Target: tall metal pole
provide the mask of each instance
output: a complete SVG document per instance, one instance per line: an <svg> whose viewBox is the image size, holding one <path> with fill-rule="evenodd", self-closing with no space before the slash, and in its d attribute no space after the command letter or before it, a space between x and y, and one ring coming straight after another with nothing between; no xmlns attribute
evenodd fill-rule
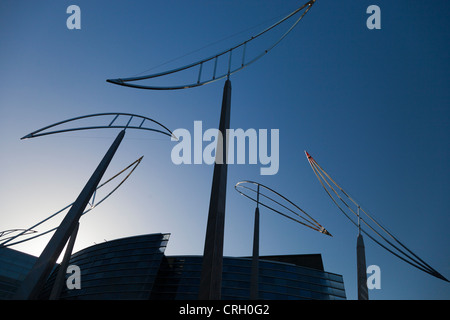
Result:
<svg viewBox="0 0 450 320"><path fill-rule="evenodd" d="M216 161L214 169L206 233L200 283L199 292L199 300L221 300L223 256L224 228L225 224L225 207L226 201L228 144L227 131L230 125L231 86L231 82L228 78L224 84L222 106L219 126L219 130L223 137L222 144L219 138L216 150Z"/></svg>
<svg viewBox="0 0 450 320"><path fill-rule="evenodd" d="M253 249L252 264L251 275L250 298L252 300L257 300L259 296L259 250L259 229L260 224L259 201L259 195L260 187L258 184L257 191L257 206L255 210L254 230Z"/></svg>
<svg viewBox="0 0 450 320"><path fill-rule="evenodd" d="M37 299L37 298L63 249L69 238L73 233L85 208L93 194L120 144L126 131L122 130L118 135L76 200L56 231L41 254L21 285L16 292L13 299L18 300Z"/></svg>
<svg viewBox="0 0 450 320"><path fill-rule="evenodd" d="M365 248L361 231L360 224L359 205L358 207L358 226L357 249L357 274L358 296L358 300L369 300L367 282L366 262L365 255Z"/></svg>

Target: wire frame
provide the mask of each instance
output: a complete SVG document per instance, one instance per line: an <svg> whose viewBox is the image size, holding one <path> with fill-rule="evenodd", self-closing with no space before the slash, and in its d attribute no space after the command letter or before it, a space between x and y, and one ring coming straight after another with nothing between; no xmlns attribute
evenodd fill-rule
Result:
<svg viewBox="0 0 450 320"><path fill-rule="evenodd" d="M347 192L325 171L309 153L304 151L314 173L329 197L342 213L362 232L377 244L392 254L409 264L420 270L445 281L449 281L448 280L408 248L384 226L371 215Z"/></svg>
<svg viewBox="0 0 450 320"><path fill-rule="evenodd" d="M82 215L86 214L98 206L102 203L114 193L131 175L141 162L143 158L143 156L126 167L108 179L97 187L91 200ZM32 233L38 233L34 229L44 223L48 221L71 207L74 204L72 203L68 205L49 216L45 219L37 223L31 227L27 229L14 229L17 231L21 231L20 233L10 237L2 239L0 240L4 240L0 245L0 247L7 247L11 246L31 240L42 236L56 230L57 228L50 229L28 238L9 243L19 237L23 237ZM122 175L129 171L117 185L105 196L98 200L95 199L98 190L105 186L109 184L117 178Z"/></svg>
<svg viewBox="0 0 450 320"><path fill-rule="evenodd" d="M177 139L169 129L155 120L144 116L130 113L96 113L98 114L93 114L76 117L55 123L32 132L21 138L22 139L28 139L48 135L74 131L98 129L112 129L116 128L125 129L134 129L151 131L163 134L171 137L177 140ZM63 128L56 130L49 130L55 128L60 127L68 123L79 122L84 119L95 120L96 124L87 126L78 126L67 128ZM118 124L120 119L125 119L126 124ZM155 126L155 127L148 126L150 125Z"/></svg>
<svg viewBox="0 0 450 320"><path fill-rule="evenodd" d="M274 24L264 30L242 42L234 46L209 57L181 67L166 71L142 76L123 78L111 79L107 79L107 82L118 85L142 89L159 90L170 90L192 88L208 84L225 78L249 66L267 54L286 37L303 18L317 0L311 0L289 14ZM247 48L249 44L277 27L286 21L292 21L291 17L298 17L283 35L263 50L250 58L246 56ZM137 81L158 78L179 73L190 69L198 69L196 79L184 84L179 85L159 86L142 85L133 83ZM228 62L227 72L217 74L218 66L220 58ZM211 64L212 73L207 75L203 74L204 67L207 63ZM240 58L238 66L232 67L232 60L234 55Z"/></svg>
<svg viewBox="0 0 450 320"><path fill-rule="evenodd" d="M240 181L235 186L235 190L247 198L268 209L302 225L329 236L332 236L327 230L306 212L294 203L276 191L266 186L254 181Z"/></svg>

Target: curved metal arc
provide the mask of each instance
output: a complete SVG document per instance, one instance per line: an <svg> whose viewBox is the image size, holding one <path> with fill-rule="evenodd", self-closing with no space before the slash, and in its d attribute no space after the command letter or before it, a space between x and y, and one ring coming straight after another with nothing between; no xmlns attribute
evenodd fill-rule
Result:
<svg viewBox="0 0 450 320"><path fill-rule="evenodd" d="M140 89L159 90L174 90L194 88L215 82L225 78L237 72L244 68L245 67L241 67L229 73L224 74L218 77L201 82L194 83L176 86L165 87L161 87L142 85L133 84L122 81L122 79L108 79L107 82L108 82L119 85L129 87Z"/></svg>
<svg viewBox="0 0 450 320"><path fill-rule="evenodd" d="M184 89L196 87L211 83L229 76L243 69L258 60L270 51L280 42L285 38L307 13L315 2L316 0L309 1L299 8L295 10L271 26L246 40L232 47L212 56L190 64L167 71L157 73L148 75L134 77L111 79L106 79L107 82L119 85L142 89L161 90L169 90ZM197 66L201 66L205 63L211 61L229 53L236 49L241 47L265 34L301 11L306 8L304 12L284 34L260 54L248 62L235 69L217 77L214 75L212 78L202 82L198 81L195 83L183 85L164 87L129 84L128 82L138 81L155 78L183 71Z"/></svg>
<svg viewBox="0 0 450 320"><path fill-rule="evenodd" d="M281 215L300 224L310 228L316 231L321 231L321 229L314 225L311 225L298 220L284 213L269 206L264 203L255 201L254 199L244 193L243 193L236 189L240 194L256 202L260 205L267 208L272 211ZM310 223L309 221L300 216L302 218ZM267 198L269 197L262 195L263 196ZM251 189L250 189L248 190L255 191Z"/></svg>
<svg viewBox="0 0 450 320"><path fill-rule="evenodd" d="M139 129L157 132L176 138L170 130L159 122L153 119L144 116L128 113L100 113L94 114L86 115L64 120L47 126L32 132L29 134L21 138L22 140L41 136L59 133L74 131L86 130L95 129L118 128L125 129ZM109 125L101 126L96 126L84 127L65 129L48 132L42 132L44 131L57 126L82 119L98 117L107 116L111 115L116 116L113 121ZM112 123L120 116L127 116L131 117L130 120L135 117L141 119L143 119L140 127L133 126L129 126L129 122L124 126L112 126ZM147 120L155 124L167 131L164 131L150 128L142 127L143 123Z"/></svg>
<svg viewBox="0 0 450 320"><path fill-rule="evenodd" d="M362 228L360 228L362 232L379 245L385 249L399 258L413 266L418 268L421 270L431 274L433 270L432 268L425 265L407 255L407 254L392 243L377 231L363 219L360 220L371 230L383 240L400 253L404 255L405 257L400 256L399 254L393 251L378 241ZM358 224L348 216L344 209L342 209L334 198L330 193L323 183L322 180L327 184L329 188L333 190L336 195L347 207L351 211L356 215L356 214L348 205L339 195L323 176L315 166L315 164L312 164L313 169L320 182L327 193L332 200L344 215L358 228ZM316 170L321 177L321 180L317 175ZM411 261L407 260L408 257Z"/></svg>
<svg viewBox="0 0 450 320"><path fill-rule="evenodd" d="M72 203L56 212L45 219L39 222L31 227L20 234L15 236L8 240L1 243L0 246L4 246L9 242L22 235L29 230L33 229L38 226L54 217L65 210L70 207L73 203ZM24 241L21 241L17 243L20 243ZM14 245L12 244L11 244L7 246ZM28 240L23 240L25 241L29 240L27 239ZM14 244L16 244L15 242Z"/></svg>
<svg viewBox="0 0 450 320"><path fill-rule="evenodd" d="M257 185L266 189L280 197L289 203L307 216L319 226L321 225L313 218L302 209L295 204L291 201L279 193L272 189L266 186L256 182L250 181L242 181L237 184L236 185L235 187L243 183L249 183ZM284 206L283 205L276 202L275 200L271 199L273 201L282 206ZM284 207L294 213L293 211L286 207Z"/></svg>
<svg viewBox="0 0 450 320"><path fill-rule="evenodd" d="M262 31L256 35L244 41L239 44L227 49L220 52L207 58L201 60L187 65L167 71L154 74L136 77L123 78L115 79L108 79L107 81L119 80L123 82L143 80L162 76L185 70L201 64L212 60L218 57L226 54L242 46L266 33L308 6L311 7L315 0L312 0L305 4L288 15L276 23Z"/></svg>
<svg viewBox="0 0 450 320"><path fill-rule="evenodd" d="M3 247L10 247L18 244L23 243L28 241L45 235L51 232L56 230L57 228L56 226L55 228L48 230L44 232L42 232L35 236L22 240L11 243L6 245L2 244L0 244L0 248Z"/></svg>
<svg viewBox="0 0 450 320"><path fill-rule="evenodd" d="M324 227L302 209L295 204L291 201L276 191L266 186L256 182L246 180L248 181L243 181L239 182L235 185L235 189L242 195L259 204L277 213L301 224L327 235L332 236ZM313 226L306 224L283 213L261 202L256 200L244 193L237 189L240 187L256 192L256 191L245 186L239 186L244 183L248 183L256 185L265 189L275 194L293 206L304 214L313 221L310 221L300 215L284 205L273 199L267 196L262 193L258 193L262 196L274 202L288 210L309 223L313 225Z"/></svg>
<svg viewBox="0 0 450 320"><path fill-rule="evenodd" d="M127 170L134 165L134 166L121 182L101 200L96 203L98 204L93 204L90 209L89 209L81 214L83 215L85 214L100 204L104 201L116 191L128 178L134 171L143 159L142 155L140 158L131 164L120 172L103 183L103 184L99 185L97 189L101 188L102 187L108 183Z"/></svg>
<svg viewBox="0 0 450 320"><path fill-rule="evenodd" d="M93 203L90 207L81 214L84 215L99 205L108 198L127 180L143 159L143 156L142 156L103 183L99 185L96 189L96 191L110 182L132 167L130 171L112 191L111 191L99 201L95 204ZM42 236L57 229L56 227L29 238L6 245L9 242L15 239L20 236L25 235L25 233L34 228L49 220L73 205L73 202L62 209L51 215L28 229L24 229L22 233L13 237L3 240L8 240L1 243L0 246L8 247L34 239Z"/></svg>
<svg viewBox="0 0 450 320"><path fill-rule="evenodd" d="M235 186L236 191L237 191L242 195L252 200L258 204L256 205L260 204L273 211L289 218L295 221L299 222L299 221L283 213L282 213L278 210L260 201L254 199L242 192L237 189L237 187L240 187L251 191L255 193L258 193L255 190L245 186ZM317 223L315 224L286 206L266 195L262 193L259 193L259 196L267 199L273 202L289 211L305 221L310 224L320 228L320 224ZM296 208L309 217L310 216L306 213L300 208L296 206Z"/></svg>
<svg viewBox="0 0 450 320"><path fill-rule="evenodd" d="M308 159L312 167L316 167L317 172L319 173L321 177L334 192L336 195L347 207L355 216L359 216L340 196L336 190L328 183L327 178L358 208L371 220L383 231L393 239L403 246L398 239L397 239L384 227L370 215L363 208L334 180L332 178L311 156L309 159ZM365 220L362 221L368 226L369 226ZM323 173L327 177L325 178L322 174ZM406 248L406 246L405 249L410 250ZM413 255L415 254L411 252ZM421 258L416 257L419 259Z"/></svg>
<svg viewBox="0 0 450 320"><path fill-rule="evenodd" d="M24 233L20 235L28 235L34 233L38 232L37 231L28 229L8 229L10 230L5 230L0 232L0 238L3 238L3 239L1 240L7 240L11 238L15 237L17 236L10 236L6 238L4 238L3 237L10 234L16 232L21 231Z"/></svg>
<svg viewBox="0 0 450 320"><path fill-rule="evenodd" d="M374 222L377 226L402 247L408 251L413 256L410 256L387 239L376 230L363 219L361 219L366 226L372 230L377 235L394 249L404 256L404 258L378 241L363 229L361 229L369 238L386 250L409 264L431 275L448 282L448 280L403 244L382 226L377 221L361 208L359 204L348 195L320 166L308 153L306 153L309 162L317 178L328 195L340 210L357 228L359 225L348 216L344 209L342 209L323 183L324 181L328 186L347 207L351 211L356 215L357 215L340 196L328 182L326 178L322 174L322 173L347 197L364 212L367 217Z"/></svg>
<svg viewBox="0 0 450 320"><path fill-rule="evenodd" d="M33 136L28 136L28 135L20 139L27 139L32 138L49 135L68 132L79 131L87 130L100 129L106 129L110 128L112 129L116 128L123 129L139 129L144 130L151 131L163 134L173 138L176 139L173 135L163 131L155 129L138 127L132 126L92 126L88 127L83 127L67 129L53 131L42 133L38 133L31 135Z"/></svg>
<svg viewBox="0 0 450 320"><path fill-rule="evenodd" d="M405 262L418 269L429 274L444 280L448 281L434 269L428 266L428 267L422 264L418 261L414 259L409 256L404 252L382 236L375 230L364 220L362 220L364 224L368 227L377 235L382 239L386 241L394 249L400 253L395 252L380 242L362 228L361 227L361 231L373 241L380 246L389 252ZM358 224L350 218L347 214L344 209L341 208L334 198L329 192L325 186L320 178L318 177L319 181L326 192L342 213L358 228ZM311 164L314 171L318 169ZM333 189L326 180L325 181L330 188ZM345 203L342 199L340 200ZM404 256L399 255L403 254Z"/></svg>

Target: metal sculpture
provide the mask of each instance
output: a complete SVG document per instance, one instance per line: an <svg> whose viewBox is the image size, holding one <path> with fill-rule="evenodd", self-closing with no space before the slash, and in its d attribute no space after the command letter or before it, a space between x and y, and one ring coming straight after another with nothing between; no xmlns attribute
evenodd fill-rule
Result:
<svg viewBox="0 0 450 320"><path fill-rule="evenodd" d="M358 270L359 277L366 278L366 269L362 270L365 264L364 249L361 232L366 235L377 244L389 252L402 260L418 269L435 277L448 282L448 280L428 264L409 249L376 220L370 215L341 187L324 170L313 158L309 153L305 151L308 160L317 178L328 195L343 214L358 228L357 257L359 269ZM364 294L366 283L365 281L360 280L359 299L364 299ZM364 213L365 218L361 217L360 211ZM339 200L344 206L339 205ZM354 218L350 217L353 212Z"/></svg>
<svg viewBox="0 0 450 320"><path fill-rule="evenodd" d="M219 127L220 132L224 135L230 124L231 90L230 76L250 65L272 50L275 46L283 40L303 18L317 0L311 0L306 3L263 31L234 46L202 60L171 70L143 76L114 79L107 79L107 82L118 85L140 89L157 90L171 90L192 88L202 86L226 78L223 90L222 106ZM199 293L199 300L219 300L221 296L221 290L223 255L224 224L227 181L227 165L226 161L218 163L218 157L227 156L227 143L217 147L216 161L213 176L203 258L203 262ZM293 16L299 16L282 36L264 50L249 59L246 55L248 46L265 34L276 28L286 21L291 21ZM163 86L136 84L134 82L151 79L160 79L169 76L176 76L185 71L191 71L197 68L196 79L188 83ZM232 68L233 53L242 50L239 67ZM221 58L228 62L227 71L223 73L217 73L219 61ZM212 64L213 72L205 77L202 73L207 64Z"/></svg>
<svg viewBox="0 0 450 320"><path fill-rule="evenodd" d="M113 194L130 176L140 163L144 157L141 157L135 161L119 172L97 187L93 195L92 200L88 204L88 208L82 214L82 216L86 214L92 210L97 207ZM21 229L7 230L13 232L13 231L21 233L0 240L5 240L0 244L0 248L5 247L9 247L32 240L45 235L54 231L58 228L57 227L41 232L32 229L34 229L39 226L60 214L72 206L75 203L72 203L54 213L27 229ZM105 196L99 200L95 199L97 191L111 182L128 170L131 169L129 173ZM14 242L10 243L9 242L13 241L19 237L23 237L32 234L36 234L31 237ZM6 231L0 233L0 238L3 236Z"/></svg>
<svg viewBox="0 0 450 320"><path fill-rule="evenodd" d="M276 191L266 186L256 182L250 181L240 181L235 186L235 190L244 196L256 203L254 226L254 238L253 243L252 266L250 294L250 299L254 300L258 299L259 249L259 219L260 221L259 205L260 205L293 221L319 232L329 236L333 236L328 231L307 213L302 209L291 201ZM272 195L272 198L260 190L262 189ZM273 196L279 198L278 200L272 199ZM252 193L251 195L247 194L250 192ZM277 209L273 207L277 205ZM254 185L254 188L249 187ZM269 203L266 202L268 199Z"/></svg>
<svg viewBox="0 0 450 320"><path fill-rule="evenodd" d="M154 131L173 137L172 132L160 123L148 118L132 114L114 113L104 113L79 117L66 120L56 123L33 132L23 137L22 139L32 138L50 134L54 134L72 131L106 128L121 128L121 130L75 201L55 232L21 285L16 292L14 298L18 300L29 299L36 299L46 281L69 238L75 238L79 220L90 200L94 194L103 176L125 135L126 129L137 129ZM81 127L76 127L47 132L42 132L54 127L81 119L92 118L100 116L113 116L115 118L110 122L108 126L104 125ZM121 115L125 115L130 117L126 125L113 126L114 121ZM148 120L157 125L165 130L143 127L143 123ZM131 126L130 124L134 116L142 120L139 126Z"/></svg>
<svg viewBox="0 0 450 320"><path fill-rule="evenodd" d="M60 133L75 131L98 129L136 129L152 131L176 138L168 128L151 118L129 113L99 113L95 114L80 116L55 123L32 132L21 138L22 140L42 136ZM48 131L49 129L61 126L64 124L85 119L95 119L105 120L107 124L99 124L80 127L65 128L53 131ZM125 117L127 121L125 125L114 124L120 119ZM160 129L157 129L146 126L147 123L153 124L157 125ZM139 124L140 125L131 125L133 119L137 119Z"/></svg>
<svg viewBox="0 0 450 320"><path fill-rule="evenodd" d="M223 79L227 78L250 65L268 53L286 37L302 19L311 8L316 0L312 0L295 10L274 24L264 30L242 42L216 54L196 62L174 69L163 72L143 76L111 79L106 80L114 84L141 89L162 90L171 90L192 88L204 85ZM246 54L248 45L270 31L274 29L286 21L292 21L292 17L299 16L298 19L293 23L283 35L261 52L251 59L247 59ZM179 85L165 86L141 85L135 84L132 82L158 78L182 72L194 68L198 68L197 81ZM239 67L232 69L232 61L233 53L239 49L242 50ZM218 64L220 58L224 58L228 63L227 72L217 75ZM202 80L202 72L206 63L211 63L213 68L213 73Z"/></svg>

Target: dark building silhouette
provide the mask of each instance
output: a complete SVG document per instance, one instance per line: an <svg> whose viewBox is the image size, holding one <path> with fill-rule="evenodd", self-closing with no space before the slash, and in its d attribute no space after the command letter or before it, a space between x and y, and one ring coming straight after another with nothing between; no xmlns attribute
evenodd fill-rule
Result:
<svg viewBox="0 0 450 320"><path fill-rule="evenodd" d="M5 248L0 248L0 300L6 300L11 299L13 295L24 279L27 274L31 269L37 259L36 257L19 251L4 247Z"/></svg>
<svg viewBox="0 0 450 320"><path fill-rule="evenodd" d="M66 285L61 294L60 299L75 299L88 300L92 299L107 300L126 300L130 299L137 300L148 300L150 296L163 256L170 234L152 234L150 235L136 236L100 243L82 250L72 255L69 264L78 266L81 271L81 289L68 290ZM43 299L48 297L53 286L54 281L59 268L56 268L50 277L42 294Z"/></svg>
<svg viewBox="0 0 450 320"><path fill-rule="evenodd" d="M306 299L329 300L346 299L342 276L309 267L278 261L277 257L261 257L259 265L259 299L266 300L301 300ZM152 293L152 299L171 300L195 300L198 296L202 260L201 256L170 256L164 258ZM223 266L222 291L221 295L223 300L249 300L250 292L251 266L252 262L251 258L244 258L224 257ZM320 255L309 256L305 260L301 255L283 256L286 260L295 261L306 261L311 262L315 265L322 263Z"/></svg>
<svg viewBox="0 0 450 320"><path fill-rule="evenodd" d="M81 289L69 290L65 284L59 299L69 300L198 300L202 263L202 256L164 256L170 234L149 234L118 239L97 244L82 250L72 255L69 265L77 265L81 271ZM320 254L302 255L261 256L259 266L259 298L270 300L297 300L312 299L325 300L346 299L343 276L324 271L322 259ZM249 300L252 257L223 257L222 299L239 300ZM0 248L0 299L11 299L12 295L36 260L35 257L7 248ZM48 299L59 269L57 264L39 298Z"/></svg>

